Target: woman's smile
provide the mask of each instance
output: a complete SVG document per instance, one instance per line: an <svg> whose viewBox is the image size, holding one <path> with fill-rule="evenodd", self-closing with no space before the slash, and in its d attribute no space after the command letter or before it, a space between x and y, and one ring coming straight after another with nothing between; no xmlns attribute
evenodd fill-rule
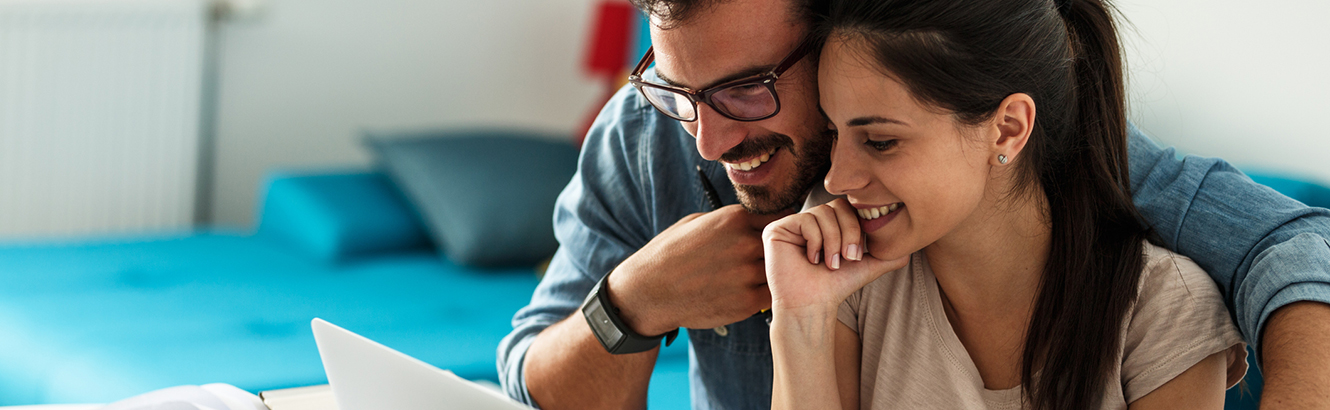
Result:
<svg viewBox="0 0 1330 410"><path fill-rule="evenodd" d="M905 208L905 204L900 202L884 205L854 205L857 211L862 232L866 234L871 233L881 228L891 221Z"/></svg>

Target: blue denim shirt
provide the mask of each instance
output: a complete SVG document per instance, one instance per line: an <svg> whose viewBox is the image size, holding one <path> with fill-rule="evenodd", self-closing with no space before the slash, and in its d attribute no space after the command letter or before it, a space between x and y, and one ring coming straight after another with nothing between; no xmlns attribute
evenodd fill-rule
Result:
<svg viewBox="0 0 1330 410"><path fill-rule="evenodd" d="M498 347L498 368L503 389L513 398L535 406L523 378L523 358L535 336L545 328L574 314L595 283L648 241L686 215L711 210L694 167L700 166L727 205L739 202L721 164L700 158L693 139L678 122L660 114L627 85L603 108L585 140L578 171L559 198L554 217L555 233L561 245L529 304L513 317L514 330ZM1168 248L1192 258L1213 277L1247 342L1259 347L1260 328L1274 310L1289 303L1308 300L1330 302L1330 211L1306 206L1255 183L1223 160L1190 156L1178 159L1173 149L1161 149L1133 126L1129 131L1130 168L1135 203ZM768 327L760 316L730 325L727 337L708 331L689 332L692 398L694 409L770 409L772 366Z"/></svg>

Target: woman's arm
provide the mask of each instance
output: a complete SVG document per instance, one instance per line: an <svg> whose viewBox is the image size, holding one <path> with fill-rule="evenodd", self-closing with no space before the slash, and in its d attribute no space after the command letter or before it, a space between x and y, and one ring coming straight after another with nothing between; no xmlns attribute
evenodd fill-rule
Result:
<svg viewBox="0 0 1330 410"><path fill-rule="evenodd" d="M835 318L836 309L832 307L823 311L810 309L798 312L776 310L771 327L771 339L773 358L773 381L772 410L817 409L841 409L841 391L837 381L839 357L836 353L837 327L842 326Z"/></svg>
<svg viewBox="0 0 1330 410"><path fill-rule="evenodd" d="M860 373L861 369L861 351L862 345L858 334L842 322L837 328L835 353L837 382L839 389L842 410L859 410Z"/></svg>
<svg viewBox="0 0 1330 410"><path fill-rule="evenodd" d="M1220 409L1224 408L1228 349L1211 355L1157 389L1129 404L1129 410L1149 410L1153 409L1170 410L1182 408L1191 409Z"/></svg>
<svg viewBox="0 0 1330 410"><path fill-rule="evenodd" d="M856 390L859 354L858 339L853 330L837 321L837 311L847 297L881 275L904 266L909 257L887 261L849 251L851 244L862 250L858 221L852 207L844 198L789 216L766 226L763 233L764 260L768 286L771 290L773 318L770 331L773 360L772 410L806 409L842 409L842 397L847 392L838 376L848 373L852 361ZM851 352L837 349L848 335L856 344ZM851 403L857 409L857 396Z"/></svg>
<svg viewBox="0 0 1330 410"><path fill-rule="evenodd" d="M855 410L859 409L860 340L858 334L846 325L835 320L833 310L829 325L834 327L834 333L795 324L773 320L772 327L772 341L774 372L772 410L797 409L832 409ZM820 321L811 321L815 327L823 326Z"/></svg>

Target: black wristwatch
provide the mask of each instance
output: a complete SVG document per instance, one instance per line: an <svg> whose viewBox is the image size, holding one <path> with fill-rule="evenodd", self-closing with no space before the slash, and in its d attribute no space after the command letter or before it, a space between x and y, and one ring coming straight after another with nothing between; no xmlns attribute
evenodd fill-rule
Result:
<svg viewBox="0 0 1330 410"><path fill-rule="evenodd" d="M662 335L652 336L644 336L637 333L630 328L620 319L618 309L614 307L610 301L606 285L609 275L607 274L594 287L582 305L581 310L594 334L607 351L612 354L628 354L648 351L660 345L661 337L665 338L666 346L670 345L678 334L678 328Z"/></svg>

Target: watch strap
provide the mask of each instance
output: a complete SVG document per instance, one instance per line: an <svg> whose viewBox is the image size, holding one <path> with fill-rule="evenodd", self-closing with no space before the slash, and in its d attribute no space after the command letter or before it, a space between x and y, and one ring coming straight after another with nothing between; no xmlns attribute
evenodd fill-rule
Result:
<svg viewBox="0 0 1330 410"><path fill-rule="evenodd" d="M598 282L582 305L581 310L590 327L603 347L611 354L627 354L643 352L658 347L664 337L666 346L670 345L678 336L678 328L658 336L644 336L634 331L622 321L619 315L619 310L611 303L606 285L608 274Z"/></svg>

